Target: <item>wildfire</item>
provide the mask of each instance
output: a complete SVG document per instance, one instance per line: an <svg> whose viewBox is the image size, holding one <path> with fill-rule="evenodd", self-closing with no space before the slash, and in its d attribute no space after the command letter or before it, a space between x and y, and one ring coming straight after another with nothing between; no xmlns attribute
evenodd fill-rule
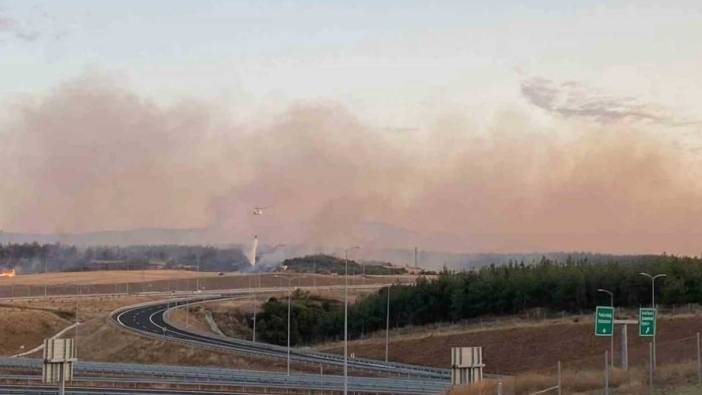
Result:
<svg viewBox="0 0 702 395"><path fill-rule="evenodd" d="M13 277L17 274L16 273L15 269L11 269L8 271L4 270L0 272L0 277Z"/></svg>

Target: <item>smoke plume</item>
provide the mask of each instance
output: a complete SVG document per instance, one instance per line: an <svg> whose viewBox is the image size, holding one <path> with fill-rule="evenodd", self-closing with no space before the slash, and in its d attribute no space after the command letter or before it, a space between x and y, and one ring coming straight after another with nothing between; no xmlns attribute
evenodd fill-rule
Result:
<svg viewBox="0 0 702 395"><path fill-rule="evenodd" d="M364 124L342 107L328 102L298 103L272 119L241 123L230 121L235 110L187 100L167 106L139 96L104 76L86 76L63 85L46 95L19 101L6 108L9 121L0 124L0 162L5 176L0 188L0 228L21 232L84 232L108 229L159 228L209 228L223 240L244 242L259 234L262 244L301 243L314 247L360 245L368 249L419 245L424 249L465 251L588 250L615 252L699 252L697 222L702 210L699 160L669 136L612 119L606 126L577 119L556 119L546 127L532 119L528 110L505 110L492 117L487 128L471 127L471 115L446 115L427 130L389 131ZM252 207L271 206L262 216L251 215Z"/></svg>

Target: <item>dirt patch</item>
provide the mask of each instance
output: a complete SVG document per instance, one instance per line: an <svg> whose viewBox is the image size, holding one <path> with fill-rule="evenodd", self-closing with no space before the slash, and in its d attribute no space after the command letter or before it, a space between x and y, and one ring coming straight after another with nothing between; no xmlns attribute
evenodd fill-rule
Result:
<svg viewBox="0 0 702 395"><path fill-rule="evenodd" d="M205 319L206 307L202 305L194 305L192 306L188 306L184 308L179 308L171 311L168 317L171 322L184 329L205 333L214 334L211 330Z"/></svg>
<svg viewBox="0 0 702 395"><path fill-rule="evenodd" d="M285 370L285 361L249 358L226 352L182 345L176 343L156 340L129 333L116 328L103 320L93 320L80 327L78 341L78 357L84 360L118 362L171 364L176 365L190 365L233 368L280 370Z"/></svg>
<svg viewBox="0 0 702 395"><path fill-rule="evenodd" d="M286 361L281 359L259 358L247 355L189 346L147 338L117 328L110 323L109 313L120 307L155 300L163 300L164 296L142 295L131 295L109 296L80 297L61 296L46 298L8 301L9 307L0 309L3 315L0 319L0 335L3 339L1 352L5 355L16 354L19 350L20 345L24 344L26 349L35 347L45 338L53 335L65 327L73 323L73 319L63 320L56 315L56 311L76 312L81 323L78 328L67 333L65 337L77 337L78 359L100 361L192 365L282 371L286 370ZM207 326L203 319L203 311L194 305L187 320L190 328L208 330ZM320 367L303 365L293 363L291 368L296 371L318 372ZM185 322L185 311L179 311L174 314L176 321ZM243 282L248 285L248 276L232 276ZM338 369L325 369L325 373L339 373ZM278 278L270 277L267 281L275 281L277 286ZM247 308L245 302L237 307ZM260 296L260 301L264 301L264 296Z"/></svg>
<svg viewBox="0 0 702 395"><path fill-rule="evenodd" d="M552 371L560 359L566 368L575 367L597 367L603 364L604 352L610 348L610 338L594 337L592 320L579 321L555 320L527 326L492 329L473 329L460 333L443 334L430 332L391 340L389 350L389 358L394 361L446 368L450 366L450 351L451 347L482 346L486 372L502 374L513 374L532 370ZM663 364L691 360L695 357L696 343L696 332L702 331L702 315L661 316L658 323L657 360ZM645 365L648 357L648 338L638 337L638 327L631 325L628 329L630 366ZM383 338L349 342L349 352L359 356L383 359L385 350ZM324 350L343 354L343 344L336 343L319 347ZM618 327L615 338L615 364L621 361L619 346L621 333Z"/></svg>
<svg viewBox="0 0 702 395"><path fill-rule="evenodd" d="M39 340L32 347L38 345L47 333L52 335L72 322L57 319L55 315L39 309L65 309L78 307L78 316L81 322L78 328L67 333L65 337L77 337L77 353L79 359L95 361L189 365L284 371L286 367L286 361L258 358L251 358L231 353L202 348L185 346L175 343L146 338L120 329L110 323L109 313L122 306L162 299L162 297L146 297L131 296L127 297L63 298L19 301L16 308L0 309L4 317L27 325L14 325L11 329L1 325L4 321L0 321L0 332L5 340L5 334L17 334L10 343L3 340L3 345L8 345L13 355L22 342L33 333L28 329L37 328L45 328L37 334L32 336ZM46 321L53 316L58 321L58 325L50 326L36 324ZM5 314L10 309L14 314ZM295 364L294 369L303 369ZM24 331L23 337L18 335Z"/></svg>
<svg viewBox="0 0 702 395"><path fill-rule="evenodd" d="M73 313L77 312L78 320L82 322L92 319L105 317L109 313L120 307L149 301L162 299L164 297L146 296L134 296L122 295L120 296L71 297L67 296L42 299L35 299L19 300L8 303L13 306L31 309L45 309L55 311L64 311Z"/></svg>
<svg viewBox="0 0 702 395"><path fill-rule="evenodd" d="M63 319L53 312L42 310L2 306L0 309L0 332L2 335L2 341L0 341L0 355L7 356L27 351L41 344L45 338L51 337L64 328L70 325L70 321Z"/></svg>

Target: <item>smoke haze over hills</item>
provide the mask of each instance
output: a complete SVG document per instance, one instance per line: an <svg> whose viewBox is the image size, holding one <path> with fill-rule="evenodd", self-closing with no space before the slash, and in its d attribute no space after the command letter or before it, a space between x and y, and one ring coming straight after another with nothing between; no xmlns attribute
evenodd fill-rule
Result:
<svg viewBox="0 0 702 395"><path fill-rule="evenodd" d="M556 116L545 123L537 108L505 106L480 127L471 113L449 113L433 121L427 130L391 131L361 121L342 106L328 101L302 102L271 118L241 121L233 108L188 98L167 106L136 94L117 80L101 75L89 74L61 85L46 94L19 98L8 106L0 124L0 166L4 171L0 192L0 228L8 232L60 234L143 228L201 228L211 241L249 242L255 233L267 244L302 244L310 246L341 246L359 244L370 250L420 245L426 249L453 251L509 251L582 250L614 252L657 252L697 253L702 248L697 223L702 214L702 191L699 158L666 133L624 118L605 123ZM261 216L251 215L255 206L272 206Z"/></svg>

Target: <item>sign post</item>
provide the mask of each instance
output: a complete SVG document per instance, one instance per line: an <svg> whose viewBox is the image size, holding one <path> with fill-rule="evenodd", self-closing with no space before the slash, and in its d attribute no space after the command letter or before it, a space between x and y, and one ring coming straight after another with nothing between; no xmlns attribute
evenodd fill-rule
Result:
<svg viewBox="0 0 702 395"><path fill-rule="evenodd" d="M43 379L41 380L45 383L59 384L59 394L64 395L65 391L65 381L73 381L73 365L76 360L75 355L75 346L74 339L45 339L44 344Z"/></svg>
<svg viewBox="0 0 702 395"><path fill-rule="evenodd" d="M595 336L613 336L614 326L614 308L610 306L597 306L595 314Z"/></svg>
<svg viewBox="0 0 702 395"><path fill-rule="evenodd" d="M639 336L644 337L654 337L656 333L656 308L640 308L639 317Z"/></svg>
<svg viewBox="0 0 702 395"><path fill-rule="evenodd" d="M639 321L635 320L615 320L615 325L620 324L622 329L621 360L621 365L623 369L628 370L628 325L637 325Z"/></svg>
<svg viewBox="0 0 702 395"><path fill-rule="evenodd" d="M482 361L482 347L454 347L451 349L452 369L452 376L451 380L453 385L459 385L473 383L482 381L483 377L483 367L485 366Z"/></svg>

